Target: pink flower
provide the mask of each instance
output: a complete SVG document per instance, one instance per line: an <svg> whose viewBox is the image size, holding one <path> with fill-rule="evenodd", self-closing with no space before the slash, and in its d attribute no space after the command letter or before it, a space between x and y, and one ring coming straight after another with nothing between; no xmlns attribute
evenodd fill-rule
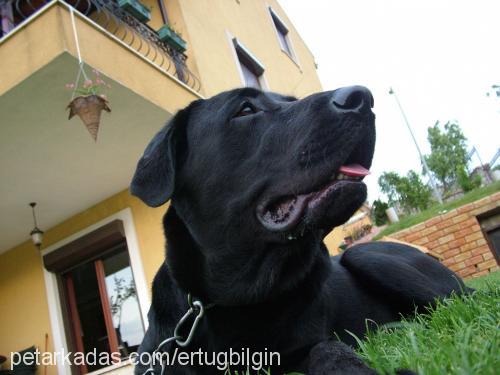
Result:
<svg viewBox="0 0 500 375"><path fill-rule="evenodd" d="M89 79L85 80L85 81L83 85L84 88L88 88L92 86L93 84L92 80Z"/></svg>
<svg viewBox="0 0 500 375"><path fill-rule="evenodd" d="M97 76L101 75L100 74L100 72L98 70L94 69L93 70L94 74Z"/></svg>
<svg viewBox="0 0 500 375"><path fill-rule="evenodd" d="M66 89L73 89L75 86L75 84L71 83L67 83L65 86Z"/></svg>

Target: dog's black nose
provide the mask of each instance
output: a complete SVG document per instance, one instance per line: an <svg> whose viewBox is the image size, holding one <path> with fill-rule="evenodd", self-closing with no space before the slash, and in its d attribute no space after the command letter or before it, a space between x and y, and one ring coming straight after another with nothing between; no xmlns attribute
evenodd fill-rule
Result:
<svg viewBox="0 0 500 375"><path fill-rule="evenodd" d="M371 93L366 87L360 86L349 86L351 87L346 87L335 90L333 93L332 103L335 108L344 111L356 112L360 112L360 113L369 111L374 105L374 101L373 97Z"/></svg>

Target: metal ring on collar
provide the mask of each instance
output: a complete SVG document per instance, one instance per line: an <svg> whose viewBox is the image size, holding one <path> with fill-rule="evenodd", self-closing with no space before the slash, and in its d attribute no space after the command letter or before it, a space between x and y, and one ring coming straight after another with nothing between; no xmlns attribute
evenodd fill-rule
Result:
<svg viewBox="0 0 500 375"><path fill-rule="evenodd" d="M196 300L192 302L193 307L191 307L181 319L175 328L174 333L174 337L181 337L179 331L182 326L191 315L195 313L197 314L192 325L189 333L186 339L183 341L179 339L176 339L176 343L181 347L185 347L189 345L192 340L195 331L198 325L200 320L204 314L204 307L201 301Z"/></svg>

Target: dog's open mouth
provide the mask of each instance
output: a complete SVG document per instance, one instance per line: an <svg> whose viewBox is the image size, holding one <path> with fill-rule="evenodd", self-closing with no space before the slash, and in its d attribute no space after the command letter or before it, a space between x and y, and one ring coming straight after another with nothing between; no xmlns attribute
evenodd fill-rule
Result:
<svg viewBox="0 0 500 375"><path fill-rule="evenodd" d="M257 215L259 220L267 229L275 231L285 231L290 229L297 225L306 211L313 210L333 195L335 191L347 184L361 184L362 179L370 173L368 169L357 163L341 166L337 172L332 175L330 179L325 185L314 191L294 196L290 195L281 197L266 204L259 205L257 209Z"/></svg>

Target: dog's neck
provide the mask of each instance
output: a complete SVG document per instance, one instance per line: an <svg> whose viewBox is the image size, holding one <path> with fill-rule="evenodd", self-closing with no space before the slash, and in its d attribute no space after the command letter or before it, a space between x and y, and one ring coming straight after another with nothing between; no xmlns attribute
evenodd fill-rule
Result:
<svg viewBox="0 0 500 375"><path fill-rule="evenodd" d="M228 298L227 285L220 282L224 275L215 276L210 271L208 263L200 248L191 235L186 225L176 212L175 208L171 204L164 218L164 225L167 242L167 264L172 276L183 291L189 293L198 298L205 304L214 303L220 308L225 307L245 307L278 304L284 307L288 302L293 301L297 294L307 296L309 291L317 292L323 281L331 270L329 257L326 248L320 239L302 238L303 243L297 243L297 246L307 246L307 249L291 259L287 259L287 268L296 270L287 277L286 286L279 290L274 290L263 282L256 282L257 286L246 286L242 294L247 292L246 296L233 295ZM258 276L274 270L266 270L254 269L252 279L257 280ZM233 269L223 269L218 272L238 272ZM274 251L272 248L267 251Z"/></svg>

